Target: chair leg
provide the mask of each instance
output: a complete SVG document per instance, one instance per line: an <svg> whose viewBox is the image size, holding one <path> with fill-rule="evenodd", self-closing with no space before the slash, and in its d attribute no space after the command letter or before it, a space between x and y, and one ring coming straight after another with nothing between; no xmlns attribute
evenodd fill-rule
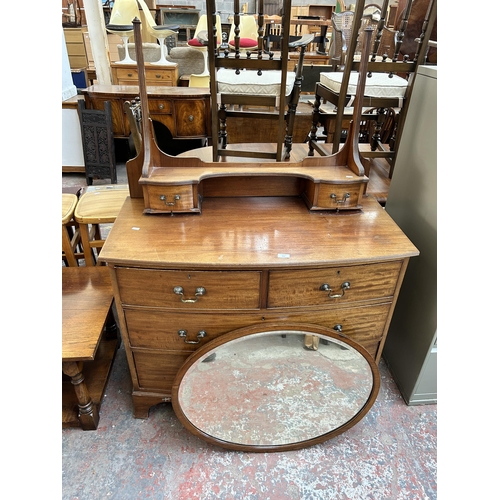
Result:
<svg viewBox="0 0 500 500"><path fill-rule="evenodd" d="M166 59L166 46L165 42L166 38L157 38L161 48L160 57L158 61L150 63L153 65L160 65L171 66L176 64Z"/></svg>
<svg viewBox="0 0 500 500"><path fill-rule="evenodd" d="M285 137L283 158L287 160L290 158L290 153L292 148L294 124L296 112L300 96L303 77L303 63L305 55L305 46L301 48L297 68L297 72L295 76L294 85L291 98L286 115L286 121L287 127Z"/></svg>
<svg viewBox="0 0 500 500"><path fill-rule="evenodd" d="M128 44L129 36L121 36L124 47L125 53L124 59L120 61L117 61L117 63L124 64L135 64L136 62L130 57Z"/></svg>
<svg viewBox="0 0 500 500"><path fill-rule="evenodd" d="M381 139L380 133L382 125L385 115L384 108L379 108L377 111L377 119L375 123L374 133L370 140L370 147L371 151L376 151Z"/></svg>
<svg viewBox="0 0 500 500"><path fill-rule="evenodd" d="M93 251L90 245L89 225L84 223L79 224L81 240L83 248L85 261L87 267L95 265L95 260ZM93 228L91 224L91 230L93 233Z"/></svg>
<svg viewBox="0 0 500 500"><path fill-rule="evenodd" d="M62 249L64 254L64 258L68 266L73 267L79 267L74 254L72 246L70 236L68 232L68 228L64 225L62 228Z"/></svg>
<svg viewBox="0 0 500 500"><path fill-rule="evenodd" d="M309 137L309 149L308 156L314 156L314 148L313 144L317 141L317 133L319 122L320 113L319 111L321 103L321 97L316 93L312 113L312 123L310 132Z"/></svg>
<svg viewBox="0 0 500 500"><path fill-rule="evenodd" d="M226 149L227 145L227 136L226 109L226 105L222 104L221 105L219 111L219 120L220 124L219 137L219 142L221 149Z"/></svg>

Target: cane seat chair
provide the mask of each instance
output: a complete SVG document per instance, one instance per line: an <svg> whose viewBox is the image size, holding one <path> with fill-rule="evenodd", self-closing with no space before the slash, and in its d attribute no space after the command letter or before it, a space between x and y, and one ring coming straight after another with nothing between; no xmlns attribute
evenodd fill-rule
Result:
<svg viewBox="0 0 500 500"><path fill-rule="evenodd" d="M413 2L409 1L402 17L400 29L396 32L385 26L389 0L384 0L380 10L380 18L373 33L367 71L367 76L362 106L371 108L376 107L383 113L386 108L395 108L399 109L397 130L393 148L389 150L384 149L362 153L367 157L384 157L390 164L390 178L392 176L399 140L412 90L414 76L420 64L424 61L433 25L437 15L437 0L429 0L428 9L422 23L421 34L414 58L410 61L407 56L399 53ZM315 151L322 155L336 153L340 148L344 110L354 105L355 93L360 63L357 54L358 40L364 36L358 37L361 28L371 30L372 15L364 16L364 0L357 0L352 27L352 35L348 48L343 71L339 71L320 73L320 80L316 85L316 96L313 108L313 122L309 138L309 155L313 156ZM326 146L318 143L316 134L320 117L319 110L322 101L326 101L336 106L334 132L331 150L327 151ZM385 53L390 50L392 54Z"/></svg>
<svg viewBox="0 0 500 500"><path fill-rule="evenodd" d="M209 30L209 43L210 89L212 104L211 116L213 155L213 161L219 161L224 157L230 156L273 159L279 161L289 159L292 147L294 119L301 89L303 60L306 47L311 41L314 35L307 35L294 42L290 42L291 0L283 0L281 53L265 52L263 0L259 0L257 22L250 16L240 16L238 0L234 1L234 40L229 39L232 49L218 50L216 44L216 0L207 0L207 11ZM273 120L277 122L275 149L267 152L250 147L244 149L231 149L230 138L227 133L226 120L234 117L247 118L249 114L259 120ZM257 37L255 49L251 38L242 37L242 19L250 19L257 27ZM300 50L299 61L295 72L288 70L289 54L291 50ZM248 130L249 138L252 134L252 130Z"/></svg>
<svg viewBox="0 0 500 500"><path fill-rule="evenodd" d="M332 14L332 35L329 50L329 64L334 65L334 71L340 71L344 69L344 66L348 48L352 35L352 27L354 16L354 11L346 11L338 13L334 12Z"/></svg>

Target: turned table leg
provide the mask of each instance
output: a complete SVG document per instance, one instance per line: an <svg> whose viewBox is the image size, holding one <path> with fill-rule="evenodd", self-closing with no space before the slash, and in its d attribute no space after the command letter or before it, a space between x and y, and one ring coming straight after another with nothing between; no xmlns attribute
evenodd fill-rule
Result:
<svg viewBox="0 0 500 500"><path fill-rule="evenodd" d="M78 401L79 412L78 417L83 430L93 430L97 429L99 421L99 415L97 407L91 400L84 378L82 371L83 366L83 362L62 362L62 370L66 375L70 376Z"/></svg>

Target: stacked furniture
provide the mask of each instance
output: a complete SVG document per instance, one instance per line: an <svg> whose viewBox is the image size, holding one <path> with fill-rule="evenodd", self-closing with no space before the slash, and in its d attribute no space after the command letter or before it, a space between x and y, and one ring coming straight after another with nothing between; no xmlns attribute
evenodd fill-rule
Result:
<svg viewBox="0 0 500 500"><path fill-rule="evenodd" d="M150 406L172 401L181 421L192 431L211 442L234 449L260 451L299 448L327 439L358 422L376 398L379 382L377 368L399 291L410 258L419 252L376 201L362 193L367 180L357 146L358 129L353 124L346 147L339 154L307 157L307 146L294 148L289 162L227 155L223 161L213 162L211 147L203 148L209 159L195 150L173 157L159 150L154 140L141 56L138 61L142 110L143 147L137 157L127 163L130 197L126 199L98 258L109 266L118 315L133 384L134 416L147 419ZM255 335L255 340L275 329L285 339L290 332L304 336L304 353L343 341L369 361L370 382L366 403L354 418L317 437L280 444L249 445L216 439L190 426L183 411L182 384L194 362L218 362L218 352L210 353L211 347ZM206 412L215 400L209 398ZM138 22L134 32L140 37ZM274 143L261 148L274 149Z"/></svg>
<svg viewBox="0 0 500 500"><path fill-rule="evenodd" d="M375 107L380 110L377 120L381 127L387 108L399 108L397 131L393 148L387 150L381 142L377 131L373 138L371 151L363 153L367 157L382 157L388 159L391 165L390 176L392 177L395 159L408 105L410 101L415 73L420 64L425 62L431 34L437 15L437 1L429 0L426 14L422 22L421 31L413 61L406 55L400 54L413 2L408 1L398 32L386 27L386 16L389 0L384 0L379 20L374 22L371 15L364 18L364 1L357 0L351 29L352 33L346 56L339 61L342 71L320 73L320 80L316 86L316 97L313 109L313 123L309 143L311 156L314 151L324 154L338 151L341 143L342 123L345 108L353 106L357 82L361 64L358 45L366 35L362 24L374 30L367 69L368 73L362 105L369 108ZM331 148L319 143L316 135L320 117L320 108L323 101L331 102L336 108L333 142ZM369 116L363 116L367 119L374 118Z"/></svg>

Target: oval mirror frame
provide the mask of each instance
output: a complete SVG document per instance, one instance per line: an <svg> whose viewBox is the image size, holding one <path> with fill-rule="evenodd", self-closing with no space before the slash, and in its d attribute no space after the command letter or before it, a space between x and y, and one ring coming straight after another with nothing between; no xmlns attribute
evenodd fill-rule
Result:
<svg viewBox="0 0 500 500"><path fill-rule="evenodd" d="M377 365L371 355L361 346L347 337L340 335L331 329L317 325L306 324L274 323L263 325L255 325L238 329L223 335L209 342L189 356L177 373L172 388L172 405L175 413L184 427L196 436L201 438L207 442L228 449L238 451L261 452L289 451L305 448L328 440L344 432L359 422L367 413L373 405L377 397L380 386L380 375ZM218 348L225 346L233 342L265 336L278 335L284 336L288 334L317 336L321 340L339 345L345 344L347 349L351 348L363 357L372 376L371 388L365 392L369 394L354 415L349 417L345 422L330 430L314 437L281 444L250 444L234 442L212 435L200 426L192 422L188 416L189 410L185 411L180 397L185 379L196 366L215 357Z"/></svg>

